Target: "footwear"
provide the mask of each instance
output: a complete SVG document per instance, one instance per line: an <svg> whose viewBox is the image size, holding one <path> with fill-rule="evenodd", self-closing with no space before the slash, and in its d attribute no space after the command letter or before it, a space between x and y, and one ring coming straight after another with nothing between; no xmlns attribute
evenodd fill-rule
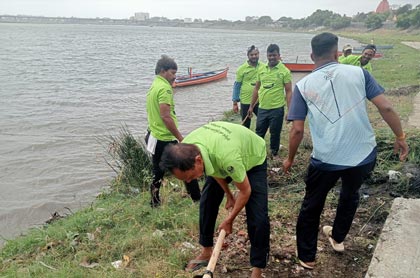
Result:
<svg viewBox="0 0 420 278"><path fill-rule="evenodd" d="M304 262L299 259L297 260L299 260L299 264L303 267L310 270L314 269L315 263L316 262Z"/></svg>
<svg viewBox="0 0 420 278"><path fill-rule="evenodd" d="M301 266L307 269L312 270L315 266L315 264L314 260L313 262L304 262L299 259L297 249L295 254L298 261Z"/></svg>
<svg viewBox="0 0 420 278"><path fill-rule="evenodd" d="M187 272L193 272L207 266L209 262L209 260L204 260L194 259L190 261L189 261L187 265L185 266L184 270ZM193 265L192 267L188 267L188 266Z"/></svg>
<svg viewBox="0 0 420 278"><path fill-rule="evenodd" d="M334 229L330 226L327 225L322 228L324 234L328 239L333 249L337 252L344 252L345 249L344 246L343 242L339 243L336 242L332 237L332 229Z"/></svg>

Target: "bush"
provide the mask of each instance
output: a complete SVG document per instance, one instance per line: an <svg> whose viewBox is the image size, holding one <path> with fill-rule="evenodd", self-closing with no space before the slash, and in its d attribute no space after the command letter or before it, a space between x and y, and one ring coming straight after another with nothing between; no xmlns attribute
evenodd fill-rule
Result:
<svg viewBox="0 0 420 278"><path fill-rule="evenodd" d="M134 188L142 191L147 190L152 176L152 165L150 157L142 141L137 141L129 131L125 125L121 130L119 136L109 136L108 153L111 156L112 162L107 161L108 165L117 173L116 183L114 185L119 191L129 191Z"/></svg>

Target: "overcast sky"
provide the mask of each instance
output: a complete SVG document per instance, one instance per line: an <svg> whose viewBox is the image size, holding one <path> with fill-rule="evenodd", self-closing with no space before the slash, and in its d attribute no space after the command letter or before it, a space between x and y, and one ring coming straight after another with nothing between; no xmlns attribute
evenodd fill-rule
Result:
<svg viewBox="0 0 420 278"><path fill-rule="evenodd" d="M172 19L179 18L223 19L232 20L244 20L246 16L262 16L267 15L276 20L283 16L295 18L303 18L308 16L318 9L332 11L344 15L352 16L360 12L369 12L375 10L381 0L352 0L348 1L340 0L246 0L123 0L0 0L0 14L19 15L32 15L73 17L106 17L118 19L130 18L136 12L148 12L151 17L162 16ZM400 5L411 4L415 7L420 4L420 0L388 0L390 5Z"/></svg>

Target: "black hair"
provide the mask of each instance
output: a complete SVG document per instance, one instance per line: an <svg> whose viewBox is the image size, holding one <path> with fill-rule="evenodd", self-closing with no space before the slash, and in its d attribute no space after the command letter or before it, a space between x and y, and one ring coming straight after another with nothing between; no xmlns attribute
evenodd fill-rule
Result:
<svg viewBox="0 0 420 278"><path fill-rule="evenodd" d="M252 51L256 50L258 52L259 51L257 47L255 45L251 45L247 50L247 57Z"/></svg>
<svg viewBox="0 0 420 278"><path fill-rule="evenodd" d="M267 53L271 53L276 52L280 54L280 49L278 45L276 44L270 44L267 48Z"/></svg>
<svg viewBox="0 0 420 278"><path fill-rule="evenodd" d="M376 51L376 46L373 44L369 44L364 47L363 51L367 49L370 49L374 51L375 53Z"/></svg>
<svg viewBox="0 0 420 278"><path fill-rule="evenodd" d="M175 169L179 169L181 171L185 171L190 170L194 168L196 156L200 154L199 148L193 144L177 143L179 144L169 144L165 147L161 157L161 162L160 160L159 166L163 171L167 171L171 172Z"/></svg>
<svg viewBox="0 0 420 278"><path fill-rule="evenodd" d="M336 52L337 51L338 43L338 38L337 36L333 34L328 32L324 32L324 33L319 34L312 38L311 42L312 52L314 56L319 57L324 57L329 56L332 52Z"/></svg>
<svg viewBox="0 0 420 278"><path fill-rule="evenodd" d="M162 71L166 71L172 69L173 69L177 70L178 68L176 62L171 58L166 55L162 55L161 57L156 64L155 73L157 75Z"/></svg>

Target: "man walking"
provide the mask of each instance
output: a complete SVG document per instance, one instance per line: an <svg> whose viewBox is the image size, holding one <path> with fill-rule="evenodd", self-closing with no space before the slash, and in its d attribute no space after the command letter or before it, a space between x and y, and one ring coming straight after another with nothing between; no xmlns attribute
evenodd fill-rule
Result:
<svg viewBox="0 0 420 278"><path fill-rule="evenodd" d="M280 50L277 44L270 44L267 49L267 54L268 64L259 68L257 76L257 81L253 93L251 105L248 111L248 117L251 118L253 112L251 108L258 102L259 102L258 114L256 126L256 132L260 137L264 138L269 127L270 131L270 151L272 156L277 157L280 145L280 136L284 118L284 107L286 103L289 108L289 105L292 93L291 80L291 73L280 60Z"/></svg>
<svg viewBox="0 0 420 278"><path fill-rule="evenodd" d="M315 63L315 70L296 84L294 91L288 116L288 120L293 121L292 128L289 135L289 153L283 164L283 172L288 172L293 163L298 147L303 137L305 118L308 117L313 145L313 150L305 179L306 186L305 194L296 226L298 257L301 265L309 269L314 268L317 248L317 240L320 217L327 194L341 177L342 185L334 223L323 227L323 232L327 237L333 249L338 252L343 252L345 248L343 242L350 229L359 201L359 189L364 180L373 169L375 165L377 151L374 132L369 121L366 103L366 99L374 104L385 121L390 127L395 135L394 151L399 153L400 161L405 160L408 154L408 148L398 115L383 94L384 90L368 72L361 68L337 63L337 53L338 37L330 33L323 33L314 37L311 42L312 50L311 58Z"/></svg>

